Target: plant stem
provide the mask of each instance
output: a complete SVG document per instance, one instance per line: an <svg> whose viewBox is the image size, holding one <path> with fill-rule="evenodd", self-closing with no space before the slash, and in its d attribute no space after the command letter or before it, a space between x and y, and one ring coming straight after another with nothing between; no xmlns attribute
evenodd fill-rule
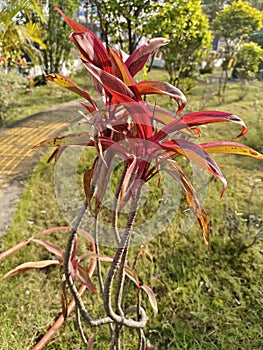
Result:
<svg viewBox="0 0 263 350"><path fill-rule="evenodd" d="M129 216L124 234L120 242L116 253L106 279L104 289L104 308L107 314L115 323L129 327L134 328L143 328L147 322L147 318L144 309L140 308L141 321L136 321L117 314L113 311L111 301L112 288L114 277L118 268L118 267L124 269L124 264L128 251L129 244L132 228L137 212L139 204L142 186L139 186L135 193L132 197L132 201ZM124 277L124 271L120 272ZM117 289L116 294L120 293Z"/></svg>

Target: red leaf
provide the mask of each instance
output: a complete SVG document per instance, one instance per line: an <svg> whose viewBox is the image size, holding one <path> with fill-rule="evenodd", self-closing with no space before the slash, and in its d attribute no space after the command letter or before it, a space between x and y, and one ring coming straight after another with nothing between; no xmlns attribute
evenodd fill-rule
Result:
<svg viewBox="0 0 263 350"><path fill-rule="evenodd" d="M130 73L125 64L115 51L111 48L109 46L109 51L110 57L112 64L116 77L117 77L123 81L127 86L130 86L135 85L135 82L133 78Z"/></svg>
<svg viewBox="0 0 263 350"><path fill-rule="evenodd" d="M193 208L193 210L197 218L202 229L204 241L208 249L210 245L209 230L209 224L207 215L203 207L199 201L195 190L190 182L179 165L176 161L168 160L169 165L171 169L165 169L167 173L175 179L181 186L186 193L186 197L189 207Z"/></svg>
<svg viewBox="0 0 263 350"><path fill-rule="evenodd" d="M132 157L133 158L131 163L128 167L124 177L122 183L120 194L120 200L122 200L125 194L130 181L132 175L137 164L137 160L135 156L133 154Z"/></svg>
<svg viewBox="0 0 263 350"><path fill-rule="evenodd" d="M221 180L224 186L221 196L221 198L227 186L227 182L216 162L214 160L200 145L184 140L180 139L177 140L173 140L158 144L164 149L167 149L168 153L172 150L171 156L178 155L182 155L188 159L193 161L202 167Z"/></svg>
<svg viewBox="0 0 263 350"><path fill-rule="evenodd" d="M60 9L56 6L54 6L54 7L63 18L66 22L71 28L73 31L80 32L89 32L89 30L87 28L71 19L64 14L61 9Z"/></svg>
<svg viewBox="0 0 263 350"><path fill-rule="evenodd" d="M83 267L79 264L77 266L77 275L81 282L86 285L86 286L89 290L95 294L97 293L96 287L95 286L89 275L88 271Z"/></svg>
<svg viewBox="0 0 263 350"><path fill-rule="evenodd" d="M114 96L118 97L119 103L123 100L127 102L133 102L137 99L136 98L134 94L128 86L122 81L118 78L97 67L93 64L88 61L84 60L81 60L85 63L84 64L87 69L97 80L103 87L104 89ZM120 101L120 96L122 96L122 98Z"/></svg>
<svg viewBox="0 0 263 350"><path fill-rule="evenodd" d="M132 76L133 76L142 69L148 60L150 56L156 52L161 46L166 45L170 42L170 40L165 38L153 38L148 41L143 45L141 46L131 54L128 58L125 63L128 69Z"/></svg>
<svg viewBox="0 0 263 350"><path fill-rule="evenodd" d="M45 249L58 257L62 259L64 255L64 251L61 248L54 244L48 241L36 239L33 239L33 241L45 247Z"/></svg>
<svg viewBox="0 0 263 350"><path fill-rule="evenodd" d="M31 237L21 242L16 245L5 251L0 254L0 261L6 258L11 255L17 251L21 249L30 243L34 237L34 236Z"/></svg>
<svg viewBox="0 0 263 350"><path fill-rule="evenodd" d="M99 40L95 34L90 31L84 32L75 32L70 35L70 39L76 46L85 60L86 60L102 70L111 74L114 74L111 64L110 58L107 51L100 40Z"/></svg>
<svg viewBox="0 0 263 350"><path fill-rule="evenodd" d="M236 123L242 126L242 130L240 134L236 138L240 137L246 134L247 128L244 122L238 117L232 114L223 112L215 111L202 111L200 112L196 112L184 115L163 127L154 137L155 140L161 140L166 138L173 133L182 129L200 125L203 125L211 123L230 122Z"/></svg>
<svg viewBox="0 0 263 350"><path fill-rule="evenodd" d="M178 105L178 109L177 114L181 112L185 106L186 104L186 99L184 94L177 88L170 84L164 82L154 81L143 81L136 84L137 89L141 95L153 94L157 94L166 95L172 98L176 101Z"/></svg>

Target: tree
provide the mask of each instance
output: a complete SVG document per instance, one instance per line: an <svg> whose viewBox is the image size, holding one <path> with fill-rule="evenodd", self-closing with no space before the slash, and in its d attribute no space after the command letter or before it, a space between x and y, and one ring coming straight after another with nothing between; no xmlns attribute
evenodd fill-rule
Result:
<svg viewBox="0 0 263 350"><path fill-rule="evenodd" d="M231 67L233 67L235 57L238 49L244 40L248 38L250 34L259 30L262 26L262 13L258 10L252 7L249 2L244 2L240 0L234 2L230 5L218 13L215 19L212 23L212 27L214 31L224 39L226 47L225 50L225 58L224 63L222 66L222 74L225 73L224 83L222 88L220 83L219 94L224 95L225 90L228 78L228 72Z"/></svg>
<svg viewBox="0 0 263 350"><path fill-rule="evenodd" d="M145 35L144 27L148 22L153 9L152 5L158 1L150 0L135 0L131 1L123 0L111 0L107 1L101 0L92 0L84 2L96 7L102 33L102 37L106 44L115 43L119 45L121 49L131 54L138 45L141 39Z"/></svg>
<svg viewBox="0 0 263 350"><path fill-rule="evenodd" d="M156 15L152 17L148 26L148 31L153 36L164 36L171 39L171 43L163 48L166 65L170 78L170 83L179 85L182 79L192 77L202 57L204 50L208 47L211 40L207 16L202 13L201 5L199 0L192 0L190 1L183 0L179 1L175 1L165 2L157 6Z"/></svg>
<svg viewBox="0 0 263 350"><path fill-rule="evenodd" d="M259 32L251 34L249 40L250 38L250 41L257 43L262 49L263 47L263 30L262 28Z"/></svg>
<svg viewBox="0 0 263 350"><path fill-rule="evenodd" d="M242 47L240 49L237 54L237 62L234 68L234 71L239 78L243 80L243 79L254 78L256 73L258 72L260 62L262 62L263 58L263 50L258 44L251 42L249 43L244 43Z"/></svg>
<svg viewBox="0 0 263 350"><path fill-rule="evenodd" d="M38 47L45 48L44 39L45 41L45 31L40 21L38 23L31 21L28 17L28 11L33 11L41 16L41 12L35 1L25 0L20 0L16 1L12 0L3 4L0 13L0 55L5 61L5 65L16 65L18 59L20 60L23 55L29 56L31 60L36 61L36 59L41 57Z"/></svg>
<svg viewBox="0 0 263 350"><path fill-rule="evenodd" d="M232 3L234 1L232 0L216 0L218 1L210 0L201 0L203 12L208 16L210 22L214 20L216 16L216 13L223 9L226 6Z"/></svg>
<svg viewBox="0 0 263 350"><path fill-rule="evenodd" d="M65 22L57 13L51 1L49 0L45 17L45 27L47 32L46 47L47 47L45 51L43 51L44 67L45 73L49 74L48 73L60 71L63 64L65 62L69 59L71 51L71 44L68 39L68 35L70 32ZM57 6L61 8L71 16L75 15L78 9L79 3L73 0L60 0L56 2Z"/></svg>

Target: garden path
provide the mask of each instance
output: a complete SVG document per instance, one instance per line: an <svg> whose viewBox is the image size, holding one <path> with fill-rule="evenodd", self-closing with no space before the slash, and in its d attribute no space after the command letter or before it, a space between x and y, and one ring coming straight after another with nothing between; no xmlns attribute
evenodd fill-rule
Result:
<svg viewBox="0 0 263 350"><path fill-rule="evenodd" d="M66 129L72 124L80 119L80 115L78 111L81 107L79 100L75 100L28 117L16 123L11 127L0 130L0 236L5 233L10 223L17 204L24 189L26 182L42 152L38 149L33 149L34 145L46 139L57 135L61 132Z"/></svg>

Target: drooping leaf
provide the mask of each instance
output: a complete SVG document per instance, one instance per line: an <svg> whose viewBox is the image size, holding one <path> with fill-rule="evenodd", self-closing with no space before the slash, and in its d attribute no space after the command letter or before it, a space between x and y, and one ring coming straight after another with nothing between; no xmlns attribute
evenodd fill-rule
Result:
<svg viewBox="0 0 263 350"><path fill-rule="evenodd" d="M167 161L171 169L165 169L167 173L175 179L181 186L185 192L187 201L189 206L193 209L194 213L197 218L200 225L202 229L204 241L209 251L210 244L209 231L209 224L208 217L205 211L198 198L195 190L191 183L186 176L181 168L177 162L169 159Z"/></svg>
<svg viewBox="0 0 263 350"><path fill-rule="evenodd" d="M125 62L126 65L131 75L134 76L142 69L148 60L150 56L154 54L161 46L166 45L170 42L170 40L165 38L154 38L152 39L151 39L141 46L131 54Z"/></svg>
<svg viewBox="0 0 263 350"><path fill-rule="evenodd" d="M87 270L79 264L78 263L77 270L77 275L81 282L86 285L86 286L89 290L95 294L97 293L97 290Z"/></svg>
<svg viewBox="0 0 263 350"><path fill-rule="evenodd" d="M39 244L43 246L48 251L60 258L62 259L64 255L64 251L58 246L51 242L44 240L37 239L33 239L34 242Z"/></svg>
<svg viewBox="0 0 263 350"><path fill-rule="evenodd" d="M97 107L95 102L91 97L86 91L82 89L76 84L68 78L64 76L61 74L55 73L51 73L53 74L49 74L46 76L46 80L50 81L61 87L65 88L75 93L89 101L96 110L97 110Z"/></svg>
<svg viewBox="0 0 263 350"><path fill-rule="evenodd" d="M73 145L93 145L94 143L95 142L91 142L91 137L89 133L87 132L83 132L79 133L71 134L64 136L51 139L45 140L34 146L35 147L59 147Z"/></svg>
<svg viewBox="0 0 263 350"><path fill-rule="evenodd" d="M130 280L135 283L135 284L139 289L140 287L140 283L139 279L137 275L134 271L134 270L127 266L125 266L125 273Z"/></svg>
<svg viewBox="0 0 263 350"><path fill-rule="evenodd" d="M218 142L212 142L200 144L200 146L204 149L209 153L216 153L235 154L249 156L255 158L263 160L263 155L258 152L255 150L245 145L238 143L232 142L220 141Z"/></svg>
<svg viewBox="0 0 263 350"><path fill-rule="evenodd" d="M146 292L149 299L149 301L151 305L154 312L155 317L158 313L158 307L156 298L154 293L152 289L147 285L143 285L139 287L141 288L140 289L144 290Z"/></svg>
<svg viewBox="0 0 263 350"><path fill-rule="evenodd" d="M0 262L4 259L11 255L17 251L21 249L27 245L33 240L34 236L31 237L21 242L16 245L5 251L0 254Z"/></svg>
<svg viewBox="0 0 263 350"><path fill-rule="evenodd" d="M22 264L18 266L14 269L10 271L1 278L0 281L12 277L16 275L32 269L39 268L44 268L48 266L55 265L60 265L60 262L57 260L46 260L42 261L28 262Z"/></svg>
<svg viewBox="0 0 263 350"><path fill-rule="evenodd" d="M141 95L156 94L166 95L172 98L177 102L178 106L177 114L181 112L185 106L186 104L186 98L185 96L179 89L168 83L156 81L143 81L136 84L137 89Z"/></svg>
<svg viewBox="0 0 263 350"><path fill-rule="evenodd" d="M236 138L240 137L246 134L247 128L244 122L238 117L232 114L224 112L214 111L202 111L200 112L196 112L184 115L176 119L172 122L164 126L159 132L155 134L154 139L159 141L165 139L171 135L175 132L185 128L213 123L230 122L235 123L242 126L242 130L240 134Z"/></svg>
<svg viewBox="0 0 263 350"><path fill-rule="evenodd" d="M221 196L222 196L227 186L227 182L215 160L210 156L208 152L199 145L182 139L178 140L173 140L165 142L160 144L160 147L172 151L173 149L175 154L171 153L171 157L177 154L183 156L192 161L196 163L203 168L222 181L224 187Z"/></svg>

